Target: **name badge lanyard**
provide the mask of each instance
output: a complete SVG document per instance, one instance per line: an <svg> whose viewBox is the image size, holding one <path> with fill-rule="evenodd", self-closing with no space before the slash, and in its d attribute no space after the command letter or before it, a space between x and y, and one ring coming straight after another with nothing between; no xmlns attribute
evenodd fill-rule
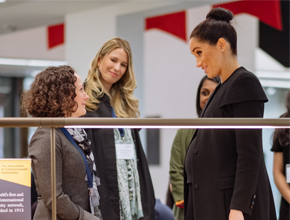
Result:
<svg viewBox="0 0 290 220"><path fill-rule="evenodd" d="M85 163L86 170L87 176L87 181L88 179L87 184L88 188L93 188L93 174L90 169L88 165L84 154L82 150L78 147L73 138L65 128L60 128L60 129L70 142L77 148L81 155Z"/></svg>
<svg viewBox="0 0 290 220"><path fill-rule="evenodd" d="M124 137L125 131L124 133L124 128L118 128L118 129L120 133L121 137ZM113 108L111 108L112 110L112 116L113 118L117 118L116 114L115 113Z"/></svg>

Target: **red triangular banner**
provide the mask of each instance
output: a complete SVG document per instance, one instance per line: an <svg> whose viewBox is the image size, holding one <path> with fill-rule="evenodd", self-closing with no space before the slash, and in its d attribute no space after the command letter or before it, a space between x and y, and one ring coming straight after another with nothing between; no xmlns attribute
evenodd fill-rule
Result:
<svg viewBox="0 0 290 220"><path fill-rule="evenodd" d="M212 6L215 7L220 7L225 8L233 12L233 14L246 13L250 14L259 18L260 21L270 26L279 30L283 30L281 15L281 11L280 0L273 0L269 1L269 0L262 1L244 0L240 0L242 1L228 2L230 3L218 4Z"/></svg>
<svg viewBox="0 0 290 220"><path fill-rule="evenodd" d="M48 48L50 49L54 47L59 45L64 44L64 24L57 24L59 25L48 26L47 30L48 36Z"/></svg>
<svg viewBox="0 0 290 220"><path fill-rule="evenodd" d="M174 13L148 18L146 20L146 30L152 29L156 28L171 34L185 41L187 41L186 32L186 14L185 10L180 12Z"/></svg>

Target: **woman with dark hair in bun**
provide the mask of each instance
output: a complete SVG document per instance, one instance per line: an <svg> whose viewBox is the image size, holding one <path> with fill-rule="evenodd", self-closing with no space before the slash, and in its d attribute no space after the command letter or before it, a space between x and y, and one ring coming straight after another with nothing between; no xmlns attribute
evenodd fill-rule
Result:
<svg viewBox="0 0 290 220"><path fill-rule="evenodd" d="M263 157L262 134L262 129L199 129L195 133L188 150L185 160L185 220L276 220L276 215L271 187L269 181ZM220 76L221 81L209 99L201 114L201 118L220 118L263 117L264 109L264 103L268 101L259 81L255 75L239 65L237 58L237 37L236 32L230 22L233 18L231 11L221 8L215 8L210 11L205 20L195 27L190 36L190 51L196 58L196 66L202 68L209 78Z"/></svg>

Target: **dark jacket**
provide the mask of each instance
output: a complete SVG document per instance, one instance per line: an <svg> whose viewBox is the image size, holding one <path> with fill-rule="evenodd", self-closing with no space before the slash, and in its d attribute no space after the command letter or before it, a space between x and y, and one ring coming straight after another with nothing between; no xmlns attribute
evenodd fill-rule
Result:
<svg viewBox="0 0 290 220"><path fill-rule="evenodd" d="M117 175L116 160L114 133L113 129L86 129L88 136L92 143L91 147L94 155L98 174L100 178L101 184L98 188L100 195L100 208L104 220L116 220L120 219L119 212L120 214L119 205L119 196ZM144 217L141 220L154 220L154 213L155 199L153 187L149 170L146 157L143 150L138 131L135 129L131 129L133 138L136 148L138 172L140 182L141 198ZM95 111L88 111L84 117L112 117L110 101L108 96L104 95L100 100L99 108Z"/></svg>
<svg viewBox="0 0 290 220"><path fill-rule="evenodd" d="M235 209L243 212L246 220L276 220L276 215L272 193L263 157L262 136L262 129L199 129L195 134L186 155L185 166L186 173L185 186L185 205L186 219L198 220L207 220L211 219L224 220L228 219L230 209ZM268 100L256 76L240 66L224 83L218 85L216 89L210 98L202 113L202 118L213 117L221 118L240 117L263 117L264 103Z"/></svg>

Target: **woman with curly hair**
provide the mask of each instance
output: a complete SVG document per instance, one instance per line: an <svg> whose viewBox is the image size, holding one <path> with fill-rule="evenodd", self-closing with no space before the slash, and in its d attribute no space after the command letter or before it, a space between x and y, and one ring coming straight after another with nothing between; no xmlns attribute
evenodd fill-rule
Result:
<svg viewBox="0 0 290 220"><path fill-rule="evenodd" d="M273 170L274 182L282 196L281 200L279 216L279 220L290 220L290 186L289 181L287 184L286 177L286 165L290 163L290 129L276 129L274 133L273 141L273 145L271 149L274 153ZM290 91L289 89L286 99L286 105L287 111L279 117L281 118L290 118Z"/></svg>
<svg viewBox="0 0 290 220"><path fill-rule="evenodd" d="M92 143L92 150L96 159L95 161L101 181L99 189L101 200L100 207L104 220L117 220L122 219L131 220L140 219L145 220L154 219L154 210L155 200L153 187L145 154L143 150L137 129L118 128L120 129L87 129L86 131ZM88 111L84 117L106 117L135 118L139 116L138 104L138 100L133 96L133 92L136 87L135 75L133 70L132 53L128 42L119 38L113 38L103 44L92 61L85 84L85 90L90 98L87 102L86 106Z"/></svg>
<svg viewBox="0 0 290 220"><path fill-rule="evenodd" d="M102 219L99 208L99 197L97 187L99 181L96 175L96 169L94 165L94 159L90 149L90 142L84 130L73 128L68 129L62 128L57 128L55 137L56 149L56 205L57 219L78 220L98 220ZM80 117L86 113L85 104L88 97L84 90L82 81L76 72L69 66L60 66L58 67L49 67L45 70L37 75L29 90L23 94L22 101L23 108L33 117ZM31 139L29 147L29 156L32 160L32 166L36 187L38 194L38 204L34 216L34 220L50 220L52 217L51 206L51 202L50 147L50 128L38 128Z"/></svg>

